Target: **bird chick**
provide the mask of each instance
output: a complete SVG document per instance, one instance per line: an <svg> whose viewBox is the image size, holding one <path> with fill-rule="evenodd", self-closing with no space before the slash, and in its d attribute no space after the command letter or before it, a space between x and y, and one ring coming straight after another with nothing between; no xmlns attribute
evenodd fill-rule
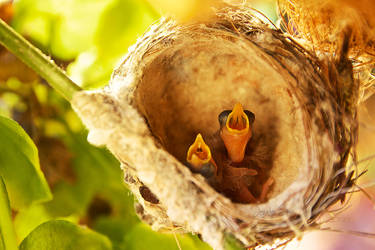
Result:
<svg viewBox="0 0 375 250"><path fill-rule="evenodd" d="M202 174L204 177L209 178L217 176L218 172L217 166L212 157L211 151L208 145L205 143L201 134L198 134L193 144L189 148L187 154L187 161L190 168L193 172Z"/></svg>
<svg viewBox="0 0 375 250"><path fill-rule="evenodd" d="M223 141L227 151L228 155L232 162L238 163L243 161L247 144L251 138L252 134L252 125L256 116L251 112L247 110L243 110L242 104L237 103L232 110L226 110L220 113L219 117L218 117L220 125L220 135Z"/></svg>

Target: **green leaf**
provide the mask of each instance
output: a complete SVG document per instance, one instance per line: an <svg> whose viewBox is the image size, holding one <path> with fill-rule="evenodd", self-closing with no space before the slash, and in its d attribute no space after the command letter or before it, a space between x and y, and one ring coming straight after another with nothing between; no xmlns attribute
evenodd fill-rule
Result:
<svg viewBox="0 0 375 250"><path fill-rule="evenodd" d="M130 193L125 187L114 187L103 189L98 195L105 198L111 205L112 213L108 215L98 217L93 223L93 229L107 236L112 242L113 246L115 250L119 249L123 249L122 246L124 242L125 235L132 231L133 227L139 224L140 221L134 210L134 206L133 202L134 198ZM124 247L125 249L129 249L125 246Z"/></svg>
<svg viewBox="0 0 375 250"><path fill-rule="evenodd" d="M49 187L40 169L37 149L33 142L22 128L14 121L4 117L0 116L0 174L4 179L9 195L11 207L17 210L35 203L46 201L51 199L52 197Z"/></svg>
<svg viewBox="0 0 375 250"><path fill-rule="evenodd" d="M122 173L118 162L107 150L94 147L87 142L85 133L82 132L78 134L66 134L64 139L72 153L74 151L73 167L76 178L76 181L72 184L64 182L60 183L55 186L53 191L54 195L54 199L50 202L44 204L51 216L69 216L73 214L83 215L95 194L100 191L106 190L110 187L115 187L119 188L123 186Z"/></svg>
<svg viewBox="0 0 375 250"><path fill-rule="evenodd" d="M83 227L78 226L70 222L61 220L53 220L45 223L39 226L24 239L20 246L20 250L78 250L108 250L112 249L111 243L107 237Z"/></svg>
<svg viewBox="0 0 375 250"><path fill-rule="evenodd" d="M97 46L99 56L103 58L116 57L120 56L127 52L127 47L136 41L136 38L144 33L148 26L154 22L155 18L153 15L142 1L132 0L114 0L104 11L100 19L97 31L96 30L95 42Z"/></svg>
<svg viewBox="0 0 375 250"><path fill-rule="evenodd" d="M99 20L97 28L94 37L94 46L89 50L79 56L75 62L68 67L68 72L75 81L79 83L85 88L96 88L107 83L109 79L114 67L118 64L121 57L127 53L129 45L133 44L139 36L146 31L147 27L153 23L158 17L144 1L130 0L112 0L111 4L104 8Z"/></svg>
<svg viewBox="0 0 375 250"><path fill-rule="evenodd" d="M0 249L11 250L17 250L17 246L16 239L11 217L11 211L8 197L7 192L5 185L1 176L0 177Z"/></svg>
<svg viewBox="0 0 375 250"><path fill-rule="evenodd" d="M24 35L29 37L40 45L55 57L65 60L72 60L80 53L86 50L92 45L99 18L104 9L113 0L76 0L64 1L63 6L60 0L20 0L14 2L15 16L12 23L16 30Z"/></svg>
<svg viewBox="0 0 375 250"><path fill-rule="evenodd" d="M13 220L13 222L15 229L18 241L20 242L30 234L35 228L41 224L54 219L58 219L52 216L50 214L45 207L45 203L43 204L37 204L29 207L18 212ZM57 218L69 221L74 223L79 221L78 217L71 216L69 217L61 217Z"/></svg>
<svg viewBox="0 0 375 250"><path fill-rule="evenodd" d="M5 243L3 241L2 237L0 237L0 250L5 250L5 245L4 247Z"/></svg>
<svg viewBox="0 0 375 250"><path fill-rule="evenodd" d="M158 17L154 11L145 1L129 0L74 0L66 1L61 6L61 0L20 0L14 2L15 14L12 24L16 30L33 41L40 46L42 50L56 58L66 61L76 60L68 68L68 72L76 82L90 88L97 87L107 83L114 67L122 56L127 52L129 45L135 42L137 37L141 35Z"/></svg>
<svg viewBox="0 0 375 250"><path fill-rule="evenodd" d="M179 244L181 249L188 250L210 250L211 248L206 244L189 235L182 235L176 234L174 237L172 233L167 234L159 233L154 231L147 225L143 223L140 223L134 227L133 227L132 231L126 234L124 241L120 249L133 250L166 250L164 249L173 250L179 250Z"/></svg>
<svg viewBox="0 0 375 250"><path fill-rule="evenodd" d="M227 250L243 250L246 248L232 235L229 234L225 235L225 242L224 249Z"/></svg>

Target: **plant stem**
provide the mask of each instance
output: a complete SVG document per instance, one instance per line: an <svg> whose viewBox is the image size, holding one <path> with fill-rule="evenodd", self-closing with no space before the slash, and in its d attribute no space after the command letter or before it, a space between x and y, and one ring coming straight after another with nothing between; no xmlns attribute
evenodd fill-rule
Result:
<svg viewBox="0 0 375 250"><path fill-rule="evenodd" d="M5 250L16 250L18 249L17 244L16 237L11 217L11 212L9 200L7 192L6 187L1 176L0 177L0 235L4 244L5 248Z"/></svg>
<svg viewBox="0 0 375 250"><path fill-rule="evenodd" d="M63 97L69 101L72 99L73 94L77 91L82 89L74 83L66 74L63 70L56 65L49 57L45 55L38 49L25 39L2 20L0 18L0 43L32 69L49 83L51 87L61 94Z"/></svg>

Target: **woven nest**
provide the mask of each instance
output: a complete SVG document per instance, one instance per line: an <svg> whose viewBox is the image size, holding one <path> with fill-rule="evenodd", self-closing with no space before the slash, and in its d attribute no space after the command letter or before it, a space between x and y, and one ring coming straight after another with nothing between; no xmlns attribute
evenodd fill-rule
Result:
<svg viewBox="0 0 375 250"><path fill-rule="evenodd" d="M348 55L354 66L354 77L361 82L361 100L363 101L372 95L375 91L374 85L375 81L373 69L375 62L375 17L374 13L375 5L375 1L371 0L301 0L278 0L279 10L282 17L281 25L283 29L294 37L300 39L304 46L313 50L319 55L334 54L342 45L345 39L347 40L348 51Z"/></svg>
<svg viewBox="0 0 375 250"><path fill-rule="evenodd" d="M346 58L348 52L345 42L335 58L318 59L280 31L271 28L246 8L230 6L217 10L204 21L179 24L170 19L163 19L152 27L131 49L123 64L116 69L108 86L100 90L79 92L74 96L73 106L89 130L89 141L96 145L104 145L120 160L125 176L125 181L138 199L137 210L141 218L157 230L176 230L198 234L215 249L224 249L226 238L233 237L246 247L285 242L307 230L319 227L319 220L333 204L344 201L346 192L353 186L356 176L354 171L346 166L357 139L357 108L359 88L358 82L353 77L352 65ZM218 136L219 124L216 117L222 110L231 109L238 102L255 114L253 136L247 148L248 168L260 169L258 175L249 187L256 197L267 178L275 180L263 202L237 202L234 196L221 192L219 188L211 185L202 175L193 172L185 165L187 149L197 134L201 133L217 158L222 144Z"/></svg>
<svg viewBox="0 0 375 250"><path fill-rule="evenodd" d="M375 16L373 15L375 4L374 0L316 0L312 1L308 0L297 0L293 1L287 0L278 0L279 6L281 11L288 19L286 27L291 34L301 37L310 42L316 49L333 53L336 47L341 45L339 41L343 38L342 33L350 31L351 35L349 41L350 45L350 56L357 57L362 55L375 56Z"/></svg>

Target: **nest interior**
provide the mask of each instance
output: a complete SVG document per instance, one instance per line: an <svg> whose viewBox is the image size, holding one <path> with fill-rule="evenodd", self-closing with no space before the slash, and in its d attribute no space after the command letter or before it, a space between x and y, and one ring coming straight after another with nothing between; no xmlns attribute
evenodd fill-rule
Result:
<svg viewBox="0 0 375 250"><path fill-rule="evenodd" d="M73 98L73 106L90 131L89 140L96 145L106 145L121 162L125 175L125 180L139 201L138 211L142 218L156 229L177 227L185 231L198 233L215 249L223 249L225 235L231 234L245 245L269 244L280 238L290 238L311 227L316 225L316 219L330 206L346 196L341 190L351 188L353 173L346 174L345 166L356 137L356 98L358 87L353 82L351 67L344 55L340 61L322 62L279 31L271 29L245 8L230 7L215 11L208 21L184 24L178 24L172 20L164 19L154 26L133 46L123 64L114 72L110 85L101 90L81 92ZM275 180L266 202L261 204L240 204L232 201L212 188L201 175L192 173L185 164L187 150L197 133L201 133L221 165L226 161L219 159L226 155L218 133L219 128L218 115L222 110L231 109L237 101L255 114L253 136L247 148L248 167L260 168L265 178L270 176ZM253 187L257 193L265 180L262 176Z"/></svg>
<svg viewBox="0 0 375 250"><path fill-rule="evenodd" d="M226 154L223 144L218 133L219 129L218 114L224 110L232 109L235 103L240 102L246 108L252 111L256 117L253 130L253 137L249 143L247 150L248 161L244 163L247 167L261 169L260 172L275 179L275 183L269 197L276 196L294 181L299 172L298 167L305 164L303 159L306 142L302 132L303 128L301 113L291 87L288 88L283 77L262 58L258 49L240 36L226 32L215 34L215 39L211 39L212 34L196 31L194 36L187 40L184 36L173 40L173 43L163 48L158 47L159 53L145 69L135 94L135 102L146 119L152 132L159 140L165 149L182 162L186 161L187 150L197 134L201 133L212 150L214 158L219 166L225 164Z"/></svg>

